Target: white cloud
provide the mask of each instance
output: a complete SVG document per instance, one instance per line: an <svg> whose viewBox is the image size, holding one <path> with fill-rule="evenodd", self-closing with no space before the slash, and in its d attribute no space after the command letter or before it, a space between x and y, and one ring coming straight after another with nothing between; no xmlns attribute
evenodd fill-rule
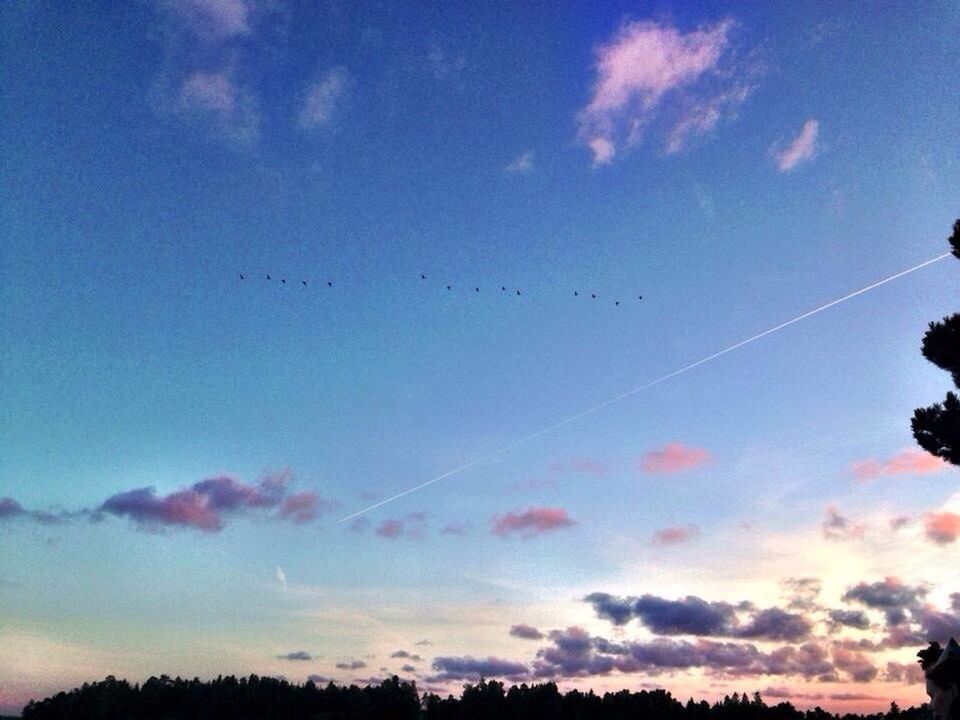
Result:
<svg viewBox="0 0 960 720"><path fill-rule="evenodd" d="M284 570L277 564L275 573L278 581L282 586L285 590L288 587L287 580Z"/></svg>
<svg viewBox="0 0 960 720"><path fill-rule="evenodd" d="M341 67L334 67L309 87L299 117L299 123L302 128L309 129L316 128L328 124L337 109L341 105L348 87L349 77L346 70Z"/></svg>
<svg viewBox="0 0 960 720"><path fill-rule="evenodd" d="M215 40L220 40L248 34L250 30L250 6L247 0L164 0L163 4L168 7L185 22L198 36Z"/></svg>
<svg viewBox="0 0 960 720"><path fill-rule="evenodd" d="M670 126L666 147L668 152L677 152L689 136L710 132L723 117L732 115L749 94L751 86L730 67L732 21L725 20L716 24L685 33L668 24L651 21L624 22L610 42L598 47L596 64L597 76L591 100L578 116L579 137L594 153L594 166L610 163L622 147L638 144L645 130L664 109L668 97L680 111L679 116L667 121Z"/></svg>
<svg viewBox="0 0 960 720"><path fill-rule="evenodd" d="M191 115L207 119L218 133L235 141L248 142L255 140L259 134L260 117L253 99L248 93L239 88L227 72L193 72L180 84L175 110L182 114Z"/></svg>
<svg viewBox="0 0 960 720"><path fill-rule="evenodd" d="M791 171L799 164L814 158L816 151L816 144L819 128L818 120L810 118L806 121L800 133L790 144L787 148L781 151L773 150L778 169L781 173Z"/></svg>
<svg viewBox="0 0 960 720"><path fill-rule="evenodd" d="M523 152L513 161L505 167L505 171L511 173L530 173L534 168L534 153L531 149Z"/></svg>

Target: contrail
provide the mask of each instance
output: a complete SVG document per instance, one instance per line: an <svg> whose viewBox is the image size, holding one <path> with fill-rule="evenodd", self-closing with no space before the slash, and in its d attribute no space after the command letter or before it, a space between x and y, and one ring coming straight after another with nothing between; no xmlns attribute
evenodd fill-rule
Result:
<svg viewBox="0 0 960 720"><path fill-rule="evenodd" d="M652 387L682 374L753 342L899 278L905 276L950 256L952 252L947 252L938 256L892 275L793 318L640 386L634 388L557 422L478 458L358 511L341 518L337 523L342 523L369 512L466 470L474 466L497 457L536 438L603 409Z"/></svg>

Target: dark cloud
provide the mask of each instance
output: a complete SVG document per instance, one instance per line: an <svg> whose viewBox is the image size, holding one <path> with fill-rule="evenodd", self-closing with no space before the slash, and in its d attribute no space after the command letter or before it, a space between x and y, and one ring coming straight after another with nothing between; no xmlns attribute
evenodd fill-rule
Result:
<svg viewBox="0 0 960 720"><path fill-rule="evenodd" d="M515 535L527 539L550 532L575 525L564 508L538 507L531 507L526 510L519 512L509 512L503 515L495 516L491 521L493 534L503 537Z"/></svg>
<svg viewBox="0 0 960 720"><path fill-rule="evenodd" d="M829 506L826 510L827 516L822 525L823 536L828 540L841 541L856 539L861 539L865 533L866 525L855 523L848 518L842 515L835 506Z"/></svg>
<svg viewBox="0 0 960 720"><path fill-rule="evenodd" d="M332 678L327 677L322 675L314 674L308 675L308 680L316 684L321 684L325 685L333 681Z"/></svg>
<svg viewBox="0 0 960 720"><path fill-rule="evenodd" d="M300 650L277 656L278 659L281 659L293 661L308 661L313 659L313 657L310 653Z"/></svg>
<svg viewBox="0 0 960 720"><path fill-rule="evenodd" d="M411 673L416 672L416 667L412 665L408 664L404 664L401 668L402 671L405 672Z"/></svg>
<svg viewBox="0 0 960 720"><path fill-rule="evenodd" d="M433 643L427 639L423 639L415 643L416 646L429 646L433 645Z"/></svg>
<svg viewBox="0 0 960 720"><path fill-rule="evenodd" d="M528 673L528 667L524 664L494 657L476 658L467 656L463 657L439 657L434 659L432 666L439 673L428 680L434 682L454 680L475 680L481 677L517 679L526 677Z"/></svg>
<svg viewBox="0 0 960 720"><path fill-rule="evenodd" d="M636 618L656 635L685 635L797 641L809 635L812 625L804 616L776 608L758 609L751 603L709 602L693 595L677 600L671 600L651 595L621 598L604 593L592 593L583 599L592 604L597 615L621 626ZM752 613L744 624L739 624L737 612Z"/></svg>
<svg viewBox="0 0 960 720"><path fill-rule="evenodd" d="M835 667L840 670L847 672L852 680L856 682L869 682L875 679L878 674L878 670L866 656L862 654L842 648L835 648L833 651L833 662Z"/></svg>
<svg viewBox="0 0 960 720"><path fill-rule="evenodd" d="M758 638L796 642L809 636L812 626L808 620L800 615L787 612L778 608L770 608L758 611L746 625L738 628L732 633L735 637L746 638Z"/></svg>
<svg viewBox="0 0 960 720"><path fill-rule="evenodd" d="M883 680L889 682L902 682L906 684L919 685L924 682L924 675L919 663L915 663L903 664L892 661L887 663L885 672L883 676Z"/></svg>
<svg viewBox="0 0 960 720"><path fill-rule="evenodd" d="M230 476L221 476L205 479L187 488L165 495L158 495L153 487L143 487L115 494L102 503L96 511L97 516L110 515L128 518L140 527L155 530L170 526L188 527L213 533L222 529L228 517L250 512L273 513L273 517L299 523L310 521L335 504L321 498L314 492L287 493L292 477L291 472L286 471L266 476L254 484L246 484Z"/></svg>
<svg viewBox="0 0 960 720"><path fill-rule="evenodd" d="M420 661L421 657L416 654L412 654L405 650L397 650L390 655L391 658L397 658L410 659L416 661Z"/></svg>
<svg viewBox="0 0 960 720"><path fill-rule="evenodd" d="M17 501L9 497L0 498L0 522L15 520L26 520L46 525L55 524L67 520L83 517L90 517L91 514L87 511L68 512L64 511L51 512L47 511L27 510Z"/></svg>
<svg viewBox="0 0 960 720"><path fill-rule="evenodd" d="M786 591L789 598L788 609L810 611L818 608L817 599L821 591L822 584L820 579L809 577L783 579L780 583Z"/></svg>
<svg viewBox="0 0 960 720"><path fill-rule="evenodd" d="M0 498L0 520L8 519L23 516L26 512L22 506L15 499L9 497Z"/></svg>
<svg viewBox="0 0 960 720"><path fill-rule="evenodd" d="M898 611L916 607L928 593L928 588L923 585L910 586L904 583L896 577L888 576L884 580L871 583L862 582L848 589L841 598L846 602L858 602L868 607L888 612L888 621L892 625L900 624L904 618Z"/></svg>
<svg viewBox="0 0 960 720"><path fill-rule="evenodd" d="M336 663L336 667L339 669L344 670L354 670L361 669L367 667L367 665L364 661L360 660L353 660L349 662Z"/></svg>
<svg viewBox="0 0 960 720"><path fill-rule="evenodd" d="M922 635L928 641L936 641L944 645L952 637L960 637L960 614L955 614L951 612L938 611L930 607L925 606L913 612L913 617L919 624Z"/></svg>
<svg viewBox="0 0 960 720"><path fill-rule="evenodd" d="M844 626L862 630L870 629L870 621L866 613L860 610L830 609L828 613L830 624L834 627Z"/></svg>
<svg viewBox="0 0 960 720"><path fill-rule="evenodd" d="M537 628L523 624L519 624L511 626L509 633L511 636L523 639L534 640L539 640L544 638L544 635Z"/></svg>
<svg viewBox="0 0 960 720"><path fill-rule="evenodd" d="M376 527L375 534L379 537L386 539L398 539L405 538L415 540L423 539L426 529L427 514L422 511L417 511L398 518L385 519Z"/></svg>

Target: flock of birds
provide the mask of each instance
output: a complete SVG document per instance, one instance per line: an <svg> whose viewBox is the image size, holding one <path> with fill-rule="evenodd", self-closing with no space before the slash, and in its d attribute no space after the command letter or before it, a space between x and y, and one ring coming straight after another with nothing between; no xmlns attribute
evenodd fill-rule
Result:
<svg viewBox="0 0 960 720"><path fill-rule="evenodd" d="M505 285L501 285L500 290L501 294L505 293L512 294ZM580 289L574 289L571 294L575 297L581 297ZM243 273L239 273L239 277L241 281L246 281L249 277ZM596 292L590 292L590 298L594 300L600 298ZM279 277L279 281L283 286L287 285L287 278ZM305 289L309 284L307 280L303 279L299 282ZM418 277L421 282L428 280L426 275L422 273ZM266 281L274 281L270 273L264 275ZM445 286L447 291L452 292L454 287L451 283ZM482 289L478 286L473 286L474 293L480 293ZM333 288L333 282L329 279L325 284L329 288ZM514 289L516 297L522 295L521 289ZM619 298L614 301L615 306L621 306L621 301ZM638 295L636 300L643 300L643 295Z"/></svg>

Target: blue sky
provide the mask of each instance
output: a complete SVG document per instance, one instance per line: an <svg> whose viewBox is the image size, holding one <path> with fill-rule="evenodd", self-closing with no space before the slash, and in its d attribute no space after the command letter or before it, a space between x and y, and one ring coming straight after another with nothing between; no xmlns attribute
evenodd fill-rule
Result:
<svg viewBox="0 0 960 720"><path fill-rule="evenodd" d="M869 14L828 4L578 4L485 9L321 3L311 8L243 0L168 0L107 8L8 3L0 8L4 75L0 280L0 495L17 504L0 516L0 646L0 705L7 709L68 684L105 675L275 673L302 682L310 673L345 681L400 670L390 653L425 639L415 677L423 687L457 688L442 658L491 658L534 666L538 645L508 635L511 624L536 625L546 647L572 628L603 637L658 638L655 622L614 628L582 599L591 592L780 606L788 577L816 577L824 604L839 607L852 585L897 582L915 589L911 631L928 631L959 589L953 542L930 524L960 511L956 471L924 461L908 432L912 408L941 399L949 379L918 353L926 322L957 310L956 264L946 259L365 515L364 526L336 520L845 294L941 254L958 206L957 8L948 3L879 7ZM886 665L912 662L913 645L878 647L850 661L843 640L888 637L896 629L838 630L808 608L809 635L836 673L752 674L753 684L837 708L882 707L893 697L918 702L920 690ZM595 674L561 664L539 676L596 688L660 683L682 695L723 695L731 668L625 668ZM208 507L212 497L191 487L207 478L229 478L241 505ZM218 518L217 528L172 518L177 497ZM759 637L754 649L769 653L783 638ZM317 657L305 663L276 657L299 649ZM360 675L335 667L365 657ZM143 505L124 493L153 487Z"/></svg>

